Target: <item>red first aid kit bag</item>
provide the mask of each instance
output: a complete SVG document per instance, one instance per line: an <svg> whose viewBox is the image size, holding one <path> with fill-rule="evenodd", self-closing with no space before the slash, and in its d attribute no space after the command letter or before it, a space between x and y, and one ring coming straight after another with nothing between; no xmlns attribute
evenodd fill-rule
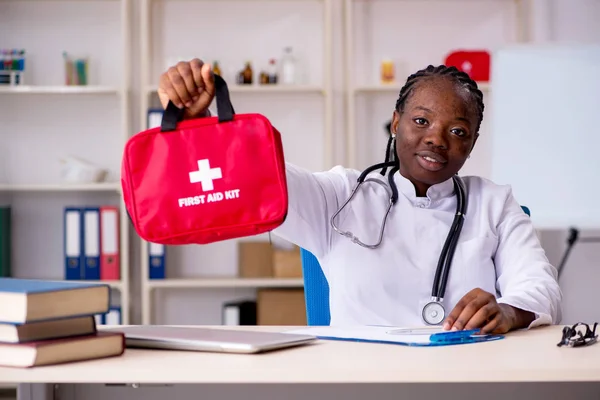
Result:
<svg viewBox="0 0 600 400"><path fill-rule="evenodd" d="M125 145L122 163L121 180L124 202L133 225L140 237L149 242L170 245L203 244L229 239L255 235L269 231L283 223L287 213L288 201L284 159L280 134L262 114L235 114L225 81L215 74L216 96L218 115L182 121L183 112L170 101L164 112L160 126L143 131L131 137Z"/></svg>

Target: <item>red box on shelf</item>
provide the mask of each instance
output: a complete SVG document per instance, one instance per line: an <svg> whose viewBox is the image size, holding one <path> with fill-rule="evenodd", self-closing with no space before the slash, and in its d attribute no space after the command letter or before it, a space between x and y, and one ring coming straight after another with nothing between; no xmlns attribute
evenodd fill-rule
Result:
<svg viewBox="0 0 600 400"><path fill-rule="evenodd" d="M453 66L466 73L476 82L488 82L490 78L490 52L483 50L458 50L448 54L444 63L447 66Z"/></svg>

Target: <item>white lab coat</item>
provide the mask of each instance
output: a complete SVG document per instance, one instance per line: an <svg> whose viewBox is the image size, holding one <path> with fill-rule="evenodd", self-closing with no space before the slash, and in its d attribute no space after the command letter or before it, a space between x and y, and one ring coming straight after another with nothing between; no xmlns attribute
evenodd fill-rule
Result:
<svg viewBox="0 0 600 400"><path fill-rule="evenodd" d="M289 196L289 208L286 221L273 233L312 252L318 259L330 286L331 325L366 325L420 326L424 324L421 317L422 308L431 298L432 285L439 255L455 214L456 204L452 179L429 188L427 197L417 198L413 185L398 173L394 175L400 197L388 217L381 246L376 249L364 248L337 233L330 225L330 218L349 196L361 172L337 167L325 172L311 173L288 163L286 167ZM479 177L463 177L468 191L468 210L449 275L444 301L447 314L466 293L477 287L496 295L498 301L535 313L536 319L529 327L560 323L562 295L557 280L557 271L548 261L536 235L533 224L512 195L510 187L498 185ZM344 230L349 230L365 243L377 242L383 217L389 201L388 191L375 183L365 183L337 219L337 226ZM377 171L369 176L386 181Z"/></svg>

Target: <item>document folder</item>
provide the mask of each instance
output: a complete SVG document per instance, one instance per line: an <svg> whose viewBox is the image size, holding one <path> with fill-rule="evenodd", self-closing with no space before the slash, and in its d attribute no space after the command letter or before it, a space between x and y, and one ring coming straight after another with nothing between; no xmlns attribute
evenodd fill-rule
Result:
<svg viewBox="0 0 600 400"><path fill-rule="evenodd" d="M306 328L287 331L287 333L312 335L322 340L336 340L399 345L422 347L443 346L485 342L503 339L504 335L490 334L480 334L479 330L445 331L435 328L411 329L394 327L376 326L360 326L358 327L322 327Z"/></svg>

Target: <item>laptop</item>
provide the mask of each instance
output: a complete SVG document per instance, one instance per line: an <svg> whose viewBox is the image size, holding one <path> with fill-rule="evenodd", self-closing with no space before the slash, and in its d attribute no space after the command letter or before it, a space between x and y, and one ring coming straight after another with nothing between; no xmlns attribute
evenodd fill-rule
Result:
<svg viewBox="0 0 600 400"><path fill-rule="evenodd" d="M199 351L237 353L257 353L303 345L316 340L315 336L300 334L229 329L187 327L175 326L143 326L133 326L102 328L101 330L122 332L126 339L126 346L130 348L164 349L173 350Z"/></svg>

